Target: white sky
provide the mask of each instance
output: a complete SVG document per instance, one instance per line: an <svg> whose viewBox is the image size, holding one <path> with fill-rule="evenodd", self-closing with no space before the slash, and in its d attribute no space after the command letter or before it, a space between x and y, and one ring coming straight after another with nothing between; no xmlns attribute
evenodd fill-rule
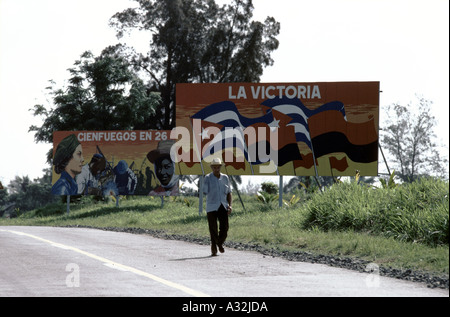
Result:
<svg viewBox="0 0 450 317"><path fill-rule="evenodd" d="M363 81L379 81L383 92L380 96L380 125L382 125L384 106L397 102L405 104L416 101L416 93L433 101L433 114L440 120L436 132L445 145L444 154L448 155L449 127L449 0L443 0L271 0L254 0L254 19L262 21L268 14L281 23L280 46L273 54L274 66L266 69L261 82ZM40 126L43 121L32 116L31 108L36 104L43 103L47 106L45 90L50 79L55 80L59 89L70 75L67 71L85 50L89 50L98 55L106 46L118 43L113 29L108 26L109 19L115 13L137 5L132 0L0 0L0 180L5 186L16 176L28 176L32 179L43 175L42 170L47 167L45 156L51 145L34 142L34 135L27 130L33 124ZM145 50L146 42L141 39L137 44ZM384 171L384 165L380 157L380 171ZM124 42L136 41L135 37L129 37ZM277 183L277 178L270 178ZM225 0L218 3L231 2Z"/></svg>

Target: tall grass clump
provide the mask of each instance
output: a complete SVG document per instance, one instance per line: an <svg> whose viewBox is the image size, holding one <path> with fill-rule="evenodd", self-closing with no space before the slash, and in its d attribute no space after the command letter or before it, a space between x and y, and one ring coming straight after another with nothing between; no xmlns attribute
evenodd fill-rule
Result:
<svg viewBox="0 0 450 317"><path fill-rule="evenodd" d="M401 241L416 242L432 246L449 245L449 183L440 179L424 178L413 182L399 185L394 188L375 188L355 183L357 182L335 184L322 194L314 195L306 206L307 215L303 225L304 229L319 228L326 231L332 230L339 231L351 230L392 237Z"/></svg>

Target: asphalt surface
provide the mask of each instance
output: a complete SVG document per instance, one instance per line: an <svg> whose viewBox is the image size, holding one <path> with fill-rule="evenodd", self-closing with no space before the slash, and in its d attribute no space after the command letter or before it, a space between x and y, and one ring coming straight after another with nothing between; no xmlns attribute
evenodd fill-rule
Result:
<svg viewBox="0 0 450 317"><path fill-rule="evenodd" d="M432 289L420 284L379 276L375 269L370 273L361 273L319 264L296 262L265 256L259 253L226 249L224 254L211 258L209 247L180 241L158 239L150 236L81 228L23 227L2 226L0 230L0 297L15 296L25 297L43 296L96 296L203 297L344 297L352 296L365 297L389 296L396 297L449 297L449 290Z"/></svg>

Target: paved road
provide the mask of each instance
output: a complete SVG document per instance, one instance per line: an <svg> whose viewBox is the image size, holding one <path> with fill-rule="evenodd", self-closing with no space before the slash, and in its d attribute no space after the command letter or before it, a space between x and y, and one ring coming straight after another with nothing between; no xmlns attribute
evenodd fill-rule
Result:
<svg viewBox="0 0 450 317"><path fill-rule="evenodd" d="M215 257L209 257L209 247L178 241L156 239L150 236L77 228L27 227L5 227L0 227L0 297L9 296L122 296L181 297L185 296L198 297L279 297L350 296L449 296L449 290L429 289L419 284L336 268L323 265L289 261L265 256L258 253L226 249L225 253Z"/></svg>

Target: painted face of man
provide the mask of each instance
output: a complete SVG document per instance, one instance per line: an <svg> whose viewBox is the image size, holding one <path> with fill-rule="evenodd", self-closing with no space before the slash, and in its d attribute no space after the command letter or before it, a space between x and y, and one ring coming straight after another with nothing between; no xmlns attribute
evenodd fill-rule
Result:
<svg viewBox="0 0 450 317"><path fill-rule="evenodd" d="M156 162L156 175L157 177L160 181L163 186L164 186L168 185L174 173L174 166L172 162L168 157Z"/></svg>

